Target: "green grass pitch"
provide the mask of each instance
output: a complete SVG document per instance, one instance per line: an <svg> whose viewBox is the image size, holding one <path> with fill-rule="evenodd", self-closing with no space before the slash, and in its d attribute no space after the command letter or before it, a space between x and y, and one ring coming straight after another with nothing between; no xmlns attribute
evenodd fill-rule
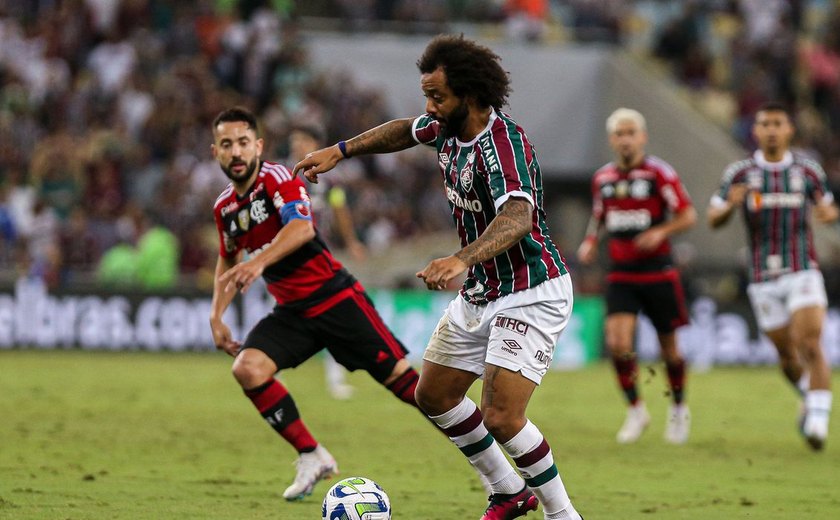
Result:
<svg viewBox="0 0 840 520"><path fill-rule="evenodd" d="M285 503L280 494L293 478L295 454L258 416L229 375L230 359L221 354L181 354L0 351L0 519L317 519L328 482L320 483L312 496L299 503ZM619 447L612 439L624 415L618 391L609 367L603 364L577 372L551 372L531 402L530 417L546 434L571 497L587 519L793 519L826 520L840 518L840 417L834 412L834 434L823 453L811 453L795 431L797 400L774 368L728 368L689 376L688 396L694 416L692 437L686 446L669 446L662 439L667 404L663 374L645 368L641 388L655 422L637 445ZM390 494L396 520L458 520L479 518L487 500L462 455L417 414L359 372L350 377L358 392L348 403L331 400L324 390L322 365L316 360L282 375L311 430L336 456L344 476L361 475L375 479Z"/></svg>

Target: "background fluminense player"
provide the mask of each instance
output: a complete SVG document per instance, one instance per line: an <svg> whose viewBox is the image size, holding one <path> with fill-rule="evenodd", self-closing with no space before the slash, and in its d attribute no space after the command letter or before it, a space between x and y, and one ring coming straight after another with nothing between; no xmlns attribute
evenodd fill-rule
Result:
<svg viewBox="0 0 840 520"><path fill-rule="evenodd" d="M714 229L724 225L739 207L742 211L748 234L750 257L748 294L758 326L776 347L783 373L805 398L800 423L801 432L813 449L821 449L827 439L832 397L830 389L830 370L821 347L821 334L827 303L824 281L816 259L810 223L811 213L820 224L837 221L840 212L826 183L826 176L819 164L792 152L790 146L795 130L790 114L782 104L767 104L757 111L752 131L759 148L750 158L732 164L725 170L720 188L712 198L708 211L708 221Z"/></svg>
<svg viewBox="0 0 840 520"><path fill-rule="evenodd" d="M633 348L638 311L645 312L656 328L673 400L666 423L665 440L678 445L687 441L691 418L684 398L686 365L677 345L676 328L689 322L679 273L673 265L669 237L691 227L696 221L696 212L675 170L663 160L645 153L648 136L644 117L636 110L621 108L609 115L606 125L609 142L617 159L598 170L592 179L593 211L586 237L576 253L582 264L591 264L597 257L599 228L606 227L610 264L607 276L605 338L621 387L629 404L625 420L616 437L619 443L634 443L647 427L650 417L636 385L638 369Z"/></svg>
<svg viewBox="0 0 840 520"><path fill-rule="evenodd" d="M431 41L418 62L427 114L417 118L394 120L311 155L294 167L313 181L348 156L400 151L422 143L436 148L446 194L463 248L453 255L431 261L418 275L430 290L438 290L466 270L468 275L459 295L450 304L427 346L417 397L420 406L458 446L492 490L483 520L513 519L537 508L538 495L547 519L578 520L578 516L561 481L549 445L535 425L526 418L527 403L550 365L555 344L571 315L573 298L570 278L561 257L548 234L542 198L542 179L535 151L521 127L501 110L510 91L508 74L501 68L499 57L490 50L462 37L440 36ZM481 411L466 395L468 388L483 374ZM521 476L513 470L495 439L520 469Z"/></svg>

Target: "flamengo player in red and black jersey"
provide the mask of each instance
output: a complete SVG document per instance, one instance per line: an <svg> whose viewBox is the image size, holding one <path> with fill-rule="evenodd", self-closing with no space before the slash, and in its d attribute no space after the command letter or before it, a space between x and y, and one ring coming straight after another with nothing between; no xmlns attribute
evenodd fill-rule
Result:
<svg viewBox="0 0 840 520"><path fill-rule="evenodd" d="M638 369L633 346L638 311L643 311L651 320L657 331L663 359L665 363L673 400L665 430L665 440L677 444L685 443L689 435L690 417L684 401L685 363L678 349L675 330L688 322L685 300L678 271L672 265L669 237L690 227L696 222L696 212L676 172L663 160L645 153L647 137L645 118L636 110L621 108L611 114L606 123L609 142L617 159L598 170L592 180L593 212L586 237L578 250L578 257L582 264L592 263L597 257L598 232L602 226L607 231L610 265L607 280L605 338L622 389L629 404L625 421L616 437L619 443L634 443L647 427L650 417L636 386Z"/></svg>
<svg viewBox="0 0 840 520"><path fill-rule="evenodd" d="M822 327L826 312L827 298L823 278L816 259L811 231L810 212L819 223L836 222L840 214L822 168L816 162L789 151L795 129L789 113L783 105L772 103L764 106L756 112L752 131L759 148L751 158L731 164L724 173L720 188L712 198L707 215L712 228L723 226L740 206L747 227L750 250L750 281L747 291L758 326L776 347L783 373L805 399L799 429L814 450L821 450L827 438L832 398L830 387L830 368L821 346Z"/></svg>
<svg viewBox="0 0 840 520"><path fill-rule="evenodd" d="M268 424L299 452L295 481L282 494L289 501L310 495L316 483L337 473L336 462L323 446L318 444L306 427L288 390L274 376L280 370L297 366L326 347L337 361L350 370L363 369L406 403L417 406L414 397L418 375L405 358L407 351L383 322L362 287L330 253L311 221L309 198L303 182L285 167L260 159L264 141L257 136L257 123L253 114L243 108L232 108L219 114L214 121L212 153L231 183L216 200L214 214L221 245L217 263L210 322L216 346L235 358L232 370L235 378ZM221 318L238 290L244 292L261 275L278 305L252 329L242 344L233 337Z"/></svg>
<svg viewBox="0 0 840 520"><path fill-rule="evenodd" d="M419 117L394 120L335 145L312 153L294 167L313 181L351 155L396 152L420 144L434 146L462 249L448 257L434 260L417 274L430 290L439 290L466 270L468 275L459 295L450 303L427 346L416 398L422 409L449 436L476 469L492 494L482 520L507 520L527 514L542 502L545 519L579 520L579 516L566 492L549 445L538 428L525 416L528 402L551 364L554 347L571 314L573 299L571 281L562 259L549 234L543 204L542 178L536 152L522 128L502 110L510 90L509 78L495 52L462 37L438 36L430 42L417 64L421 74L421 88L426 98L426 114ZM479 376L484 375L481 411L465 394ZM502 449L515 461L519 474L511 467Z"/></svg>

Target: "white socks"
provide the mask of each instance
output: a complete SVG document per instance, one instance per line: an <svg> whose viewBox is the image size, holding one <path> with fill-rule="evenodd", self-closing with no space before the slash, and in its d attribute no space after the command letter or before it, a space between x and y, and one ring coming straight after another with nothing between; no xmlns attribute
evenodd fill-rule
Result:
<svg viewBox="0 0 840 520"><path fill-rule="evenodd" d="M468 458L471 464L481 477L484 484L489 485L491 493L510 494L520 492L524 486L524 481L511 466L492 436L483 424L481 414L474 402L467 397L455 407L442 415L430 417Z"/></svg>

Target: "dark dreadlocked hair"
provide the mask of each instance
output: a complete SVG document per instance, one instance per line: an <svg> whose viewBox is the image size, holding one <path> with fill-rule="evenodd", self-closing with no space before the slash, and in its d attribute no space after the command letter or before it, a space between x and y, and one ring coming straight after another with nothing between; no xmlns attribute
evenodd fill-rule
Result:
<svg viewBox="0 0 840 520"><path fill-rule="evenodd" d="M493 107L500 110L504 106L511 91L509 75L501 66L500 57L488 48L467 39L463 36L439 35L428 44L423 54L417 62L417 66L422 74L432 73L440 66L445 73L448 85L456 96L461 98L472 96L481 107Z"/></svg>

